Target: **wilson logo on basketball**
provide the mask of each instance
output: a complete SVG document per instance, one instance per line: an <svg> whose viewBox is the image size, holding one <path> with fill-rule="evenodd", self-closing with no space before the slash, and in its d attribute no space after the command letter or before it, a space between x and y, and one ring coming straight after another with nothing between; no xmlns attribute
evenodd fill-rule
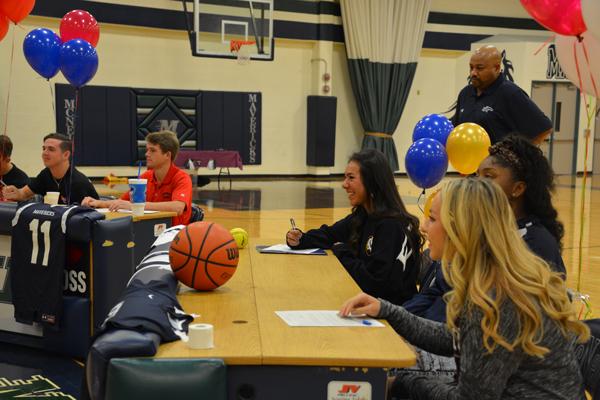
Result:
<svg viewBox="0 0 600 400"><path fill-rule="evenodd" d="M238 258L239 256L239 252L237 248L227 248L226 251L228 260L234 260Z"/></svg>

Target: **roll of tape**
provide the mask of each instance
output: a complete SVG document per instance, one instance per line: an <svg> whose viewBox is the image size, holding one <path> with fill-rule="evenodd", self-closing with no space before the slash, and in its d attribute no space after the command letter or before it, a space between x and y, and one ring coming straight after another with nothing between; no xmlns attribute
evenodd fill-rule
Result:
<svg viewBox="0 0 600 400"><path fill-rule="evenodd" d="M208 349L214 347L213 336L214 330L212 324L190 324L188 330L188 338L189 336L188 345L189 347L195 349Z"/></svg>

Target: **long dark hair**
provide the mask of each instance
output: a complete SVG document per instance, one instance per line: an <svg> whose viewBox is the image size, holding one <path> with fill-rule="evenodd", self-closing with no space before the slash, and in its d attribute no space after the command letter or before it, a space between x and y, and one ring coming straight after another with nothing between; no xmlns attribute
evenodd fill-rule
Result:
<svg viewBox="0 0 600 400"><path fill-rule="evenodd" d="M405 234L413 251L414 260L420 263L420 250L423 246L424 240L419 231L419 220L408 212L398 192L394 179L393 173L384 155L376 149L365 149L352 155L348 162L355 162L359 165L361 180L371 204L372 211L371 215L376 218L396 218L402 221L405 227ZM367 214L363 206L357 206L352 210L356 217L353 222L349 242L352 248L358 252L362 228Z"/></svg>
<svg viewBox="0 0 600 400"><path fill-rule="evenodd" d="M558 214L552 203L552 194L555 188L554 173L550 164L539 148L520 136L511 135L490 147L489 154L494 157L495 163L510 170L514 180L525 182L526 188L524 195L524 210L527 214L536 216L557 241L562 250L562 239L564 235L564 225L557 219Z"/></svg>

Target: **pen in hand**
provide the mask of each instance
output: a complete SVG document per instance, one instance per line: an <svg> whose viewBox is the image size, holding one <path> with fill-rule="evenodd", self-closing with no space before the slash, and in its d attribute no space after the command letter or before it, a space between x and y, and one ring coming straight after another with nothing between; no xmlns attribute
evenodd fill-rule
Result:
<svg viewBox="0 0 600 400"><path fill-rule="evenodd" d="M286 242L289 246L293 247L294 246L298 246L300 242L299 242L302 235L302 233L297 227L293 218L290 218L291 229L288 232L286 236Z"/></svg>

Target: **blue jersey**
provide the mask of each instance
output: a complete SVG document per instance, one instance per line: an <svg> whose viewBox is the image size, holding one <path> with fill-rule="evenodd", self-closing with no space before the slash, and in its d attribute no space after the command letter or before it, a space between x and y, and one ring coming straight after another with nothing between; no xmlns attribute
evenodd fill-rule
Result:
<svg viewBox="0 0 600 400"><path fill-rule="evenodd" d="M17 322L29 324L38 322L51 326L57 326L62 309L62 300L64 280L63 274L65 262L67 223L69 217L77 213L90 211L90 209L76 206L55 206L39 203L28 203L17 209L12 222L11 261L10 277L12 297L12 302L15 308L14 316Z"/></svg>

